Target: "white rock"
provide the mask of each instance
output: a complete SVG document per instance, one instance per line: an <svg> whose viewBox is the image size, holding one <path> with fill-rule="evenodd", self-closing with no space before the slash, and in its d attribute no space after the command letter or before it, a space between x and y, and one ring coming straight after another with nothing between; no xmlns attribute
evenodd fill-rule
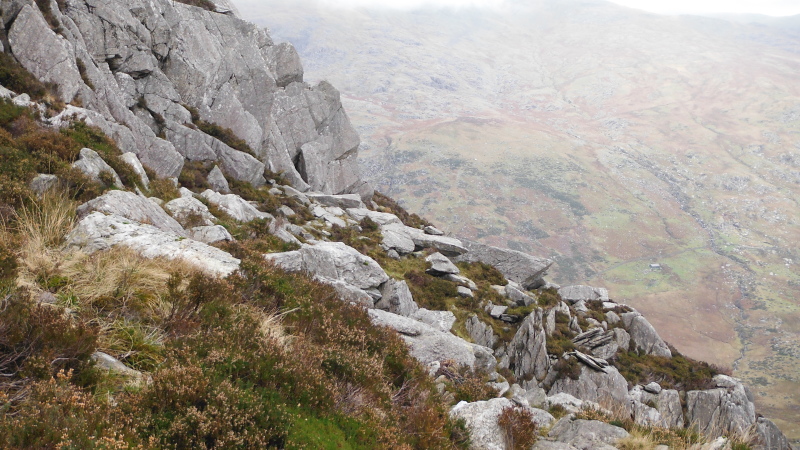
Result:
<svg viewBox="0 0 800 450"><path fill-rule="evenodd" d="M67 246L76 247L87 253L92 253L120 245L128 247L149 258L162 257L175 260L184 260L211 275L224 277L239 269L240 260L221 250L174 233L163 231L151 225L139 223L115 214L105 215L100 212L93 212L79 221L77 225L66 237Z"/></svg>
<svg viewBox="0 0 800 450"><path fill-rule="evenodd" d="M247 201L235 194L220 194L209 189L203 192L201 196L218 207L233 218L241 222L247 222L258 219L270 219L274 218L270 214L260 211Z"/></svg>
<svg viewBox="0 0 800 450"><path fill-rule="evenodd" d="M122 154L121 158L127 163L140 178L145 188L149 187L150 180L144 168L136 154L132 152L127 152Z"/></svg>
<svg viewBox="0 0 800 450"><path fill-rule="evenodd" d="M209 226L200 226L189 229L188 232L189 236L194 240L208 244L224 241L233 241L234 239L228 231L221 225L213 225Z"/></svg>
<svg viewBox="0 0 800 450"><path fill-rule="evenodd" d="M111 175L115 186L122 188L123 184L116 171L103 160L98 153L91 149L87 148L83 148L80 152L80 158L71 165L82 172L94 181L101 182L100 174L106 172Z"/></svg>
<svg viewBox="0 0 800 450"><path fill-rule="evenodd" d="M96 211L109 214L115 214L140 223L150 224L163 231L174 233L180 236L186 236L184 229L175 219L171 217L160 207L147 198L125 191L112 190L107 192L103 195L87 202L77 208L78 217L82 217L91 212Z"/></svg>

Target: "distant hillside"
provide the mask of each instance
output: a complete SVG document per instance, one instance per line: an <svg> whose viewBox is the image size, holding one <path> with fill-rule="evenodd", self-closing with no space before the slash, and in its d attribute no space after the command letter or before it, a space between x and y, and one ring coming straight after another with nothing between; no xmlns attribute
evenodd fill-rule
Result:
<svg viewBox="0 0 800 450"><path fill-rule="evenodd" d="M238 1L244 15L269 28L277 41L288 40L300 51L308 79L328 79L342 91L343 102L362 139L362 169L374 186L457 234L492 244L527 250L556 260L553 278L560 283L581 282L608 287L618 298L644 311L668 341L687 354L734 367L736 374L757 386L756 400L793 438L799 438L800 344L800 276L798 269L800 162L800 42L794 28L768 24L747 24L700 17L661 17L594 1L544 2L498 10L409 11L325 9L304 2Z"/></svg>

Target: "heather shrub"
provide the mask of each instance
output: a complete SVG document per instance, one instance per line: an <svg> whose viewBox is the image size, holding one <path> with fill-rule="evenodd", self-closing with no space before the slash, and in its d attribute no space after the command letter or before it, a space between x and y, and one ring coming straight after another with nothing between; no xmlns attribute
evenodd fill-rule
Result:
<svg viewBox="0 0 800 450"><path fill-rule="evenodd" d="M610 361L631 384L646 384L652 381L657 381L664 389L695 390L714 388L713 376L724 373L723 369L701 361L697 361L682 355L673 348L671 358L643 354L633 351L626 352L621 351Z"/></svg>
<svg viewBox="0 0 800 450"><path fill-rule="evenodd" d="M537 439L537 427L533 419L533 414L527 409L510 406L504 408L498 418L498 424L503 433L506 449L513 450L525 450L530 449Z"/></svg>
<svg viewBox="0 0 800 450"><path fill-rule="evenodd" d="M425 226L431 225L431 223L416 214L410 213L407 211L391 198L381 193L376 191L373 196L372 200L380 207L397 216L405 225L416 228L421 228Z"/></svg>

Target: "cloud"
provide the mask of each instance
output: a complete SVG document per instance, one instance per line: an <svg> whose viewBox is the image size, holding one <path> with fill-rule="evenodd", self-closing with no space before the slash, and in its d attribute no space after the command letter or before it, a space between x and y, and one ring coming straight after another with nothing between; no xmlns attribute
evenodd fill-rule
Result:
<svg viewBox="0 0 800 450"><path fill-rule="evenodd" d="M332 7L340 7L344 8L359 7L384 8L391 9L410 10L422 8L467 8L471 7L476 8L495 8L503 6L507 0L317 0L321 5Z"/></svg>
<svg viewBox="0 0 800 450"><path fill-rule="evenodd" d="M668 1L656 0L609 0L614 3L629 7L662 14L700 14L723 13L735 13L739 14L750 13L777 16L800 15L800 3L796 0L672 0Z"/></svg>

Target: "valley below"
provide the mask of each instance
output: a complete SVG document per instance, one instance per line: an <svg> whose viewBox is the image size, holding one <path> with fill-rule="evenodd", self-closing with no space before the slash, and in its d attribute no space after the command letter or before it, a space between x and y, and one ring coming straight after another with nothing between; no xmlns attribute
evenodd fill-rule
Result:
<svg viewBox="0 0 800 450"><path fill-rule="evenodd" d="M394 11L375 9L348 10L324 7L314 2L236 1L244 16L268 28L276 39L293 43L304 61L307 81L326 79L337 86L350 119L361 135L360 166L374 187L455 235L556 260L547 279L562 285L583 284L608 288L613 298L642 310L664 339L686 355L730 368L751 386L759 409L793 439L800 440L800 207L800 39L779 25L744 24L702 17L653 15L594 1L513 3L497 10Z"/></svg>

